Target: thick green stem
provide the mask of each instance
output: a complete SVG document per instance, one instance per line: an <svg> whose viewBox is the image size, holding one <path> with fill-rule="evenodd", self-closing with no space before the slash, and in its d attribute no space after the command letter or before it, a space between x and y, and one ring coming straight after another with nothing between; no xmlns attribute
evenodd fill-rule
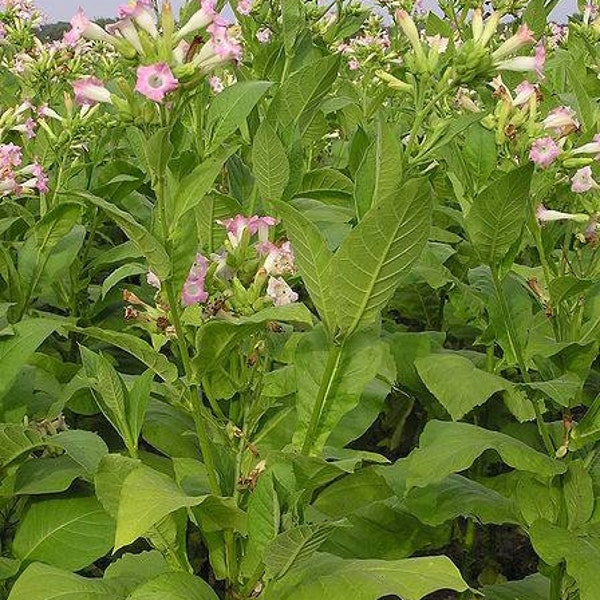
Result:
<svg viewBox="0 0 600 600"><path fill-rule="evenodd" d="M334 376L337 369L341 353L342 346L333 344L330 348L328 359L313 409L309 426L302 449L302 454L308 455L312 449L316 438L323 411L330 391Z"/></svg>

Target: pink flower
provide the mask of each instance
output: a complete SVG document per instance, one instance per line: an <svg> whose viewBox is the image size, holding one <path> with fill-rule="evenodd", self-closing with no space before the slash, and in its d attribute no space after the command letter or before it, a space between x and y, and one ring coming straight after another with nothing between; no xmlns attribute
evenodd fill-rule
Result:
<svg viewBox="0 0 600 600"><path fill-rule="evenodd" d="M136 1L131 1L125 5L121 5L118 9L118 15L120 19L132 18L137 23L139 27L145 31L153 38L157 38L159 34L152 13L148 9L152 8L152 0L138 0Z"/></svg>
<svg viewBox="0 0 600 600"><path fill-rule="evenodd" d="M266 255L265 262L263 267L268 274L278 276L288 274L294 274L296 270L295 263L295 258L293 250L289 241L286 241L279 247L270 242L260 242L256 247L259 254Z"/></svg>
<svg viewBox="0 0 600 600"><path fill-rule="evenodd" d="M73 88L75 95L75 102L82 106L93 106L99 103L111 103L111 95L107 88L104 85L102 81L93 76L77 80L73 84Z"/></svg>
<svg viewBox="0 0 600 600"><path fill-rule="evenodd" d="M569 107L562 106L552 110L542 123L544 129L548 129L552 130L559 135L566 135L578 129L579 125L575 111Z"/></svg>
<svg viewBox="0 0 600 600"><path fill-rule="evenodd" d="M242 215L237 214L234 218L216 221L219 224L226 228L227 234L232 247L237 248L242 240L244 233L249 228L250 219Z"/></svg>
<svg viewBox="0 0 600 600"><path fill-rule="evenodd" d="M177 89L179 85L170 68L166 63L158 63L153 65L139 66L137 70L137 80L135 90L144 95L151 100L158 103L162 102L167 94Z"/></svg>
<svg viewBox="0 0 600 600"><path fill-rule="evenodd" d="M298 299L298 294L292 290L282 277L275 278L270 276L268 283L267 290L267 296L271 298L276 306L284 306L296 302Z"/></svg>
<svg viewBox="0 0 600 600"><path fill-rule="evenodd" d="M22 149L14 144L10 143L0 145L0 170L3 171L21 165L22 161Z"/></svg>
<svg viewBox="0 0 600 600"><path fill-rule="evenodd" d="M571 155L588 154L596 154L595 160L600 160L600 134L596 134L594 137L592 142L583 145L571 151Z"/></svg>
<svg viewBox="0 0 600 600"><path fill-rule="evenodd" d="M25 127L25 132L26 136L28 139L32 139L36 137L35 128L36 130L37 125L36 121L32 118L31 117L26 120L26 121L24 125Z"/></svg>
<svg viewBox="0 0 600 600"><path fill-rule="evenodd" d="M536 47L534 59L534 69L539 79L543 79L544 75L543 71L544 69L546 58L546 51L545 46L540 42Z"/></svg>
<svg viewBox="0 0 600 600"><path fill-rule="evenodd" d="M40 164L36 162L32 166L32 172L36 179L36 186L37 190L41 193L46 193L49 191L48 182L49 184L49 179L45 172L43 168Z"/></svg>
<svg viewBox="0 0 600 600"><path fill-rule="evenodd" d="M268 43L271 41L272 37L272 31L268 28L264 27L260 29L259 29L256 34L256 39L257 39L259 43L264 44Z"/></svg>
<svg viewBox="0 0 600 600"><path fill-rule="evenodd" d="M248 228L252 236L258 233L259 240L262 242L268 241L268 233L270 228L275 226L278 224L278 220L270 216L263 217L253 216L248 221Z"/></svg>
<svg viewBox="0 0 600 600"><path fill-rule="evenodd" d="M118 34L131 44L131 45L139 54L144 55L144 50L136 28L131 18L128 17L106 26L107 31L113 35Z"/></svg>
<svg viewBox="0 0 600 600"><path fill-rule="evenodd" d="M218 14L215 9L215 0L202 0L200 9L191 16L186 23L177 33L175 37L176 40L180 40L187 35L200 29L204 29L210 25L214 21Z"/></svg>
<svg viewBox="0 0 600 600"><path fill-rule="evenodd" d="M0 196L6 196L12 193L18 193L19 189L14 173L10 172L7 172L2 174L0 181Z"/></svg>
<svg viewBox="0 0 600 600"><path fill-rule="evenodd" d="M161 289L161 282L157 275L152 271L148 271L147 276L147 283L151 286L159 290Z"/></svg>
<svg viewBox="0 0 600 600"><path fill-rule="evenodd" d="M206 275L208 268L208 260L202 254L197 254L194 264L190 270L182 291L182 303L186 306L191 306L195 304L207 302L209 296L208 292L204 289Z"/></svg>
<svg viewBox="0 0 600 600"><path fill-rule="evenodd" d="M526 80L525 80L515 88L515 97L512 103L516 106L520 106L529 103L530 98L537 93L537 88L532 84Z"/></svg>
<svg viewBox="0 0 600 600"><path fill-rule="evenodd" d="M571 190L576 193L584 193L590 190L599 188L598 183L593 178L592 170L589 165L578 170L572 178Z"/></svg>
<svg viewBox="0 0 600 600"><path fill-rule="evenodd" d="M360 69L360 62L355 58L351 58L348 62L348 67L351 71L355 71Z"/></svg>
<svg viewBox="0 0 600 600"><path fill-rule="evenodd" d="M492 58L495 60L501 60L511 55L516 53L519 49L528 44L534 43L535 39L532 32L526 24L522 24L518 29L517 33L508 39L496 50L492 54Z"/></svg>
<svg viewBox="0 0 600 600"><path fill-rule="evenodd" d="M216 76L213 76L209 78L209 84L212 90L215 94L217 94L221 92L225 89L223 82L220 77Z"/></svg>
<svg viewBox="0 0 600 600"><path fill-rule="evenodd" d="M545 169L552 165L561 152L560 148L553 139L549 137L536 139L532 146L528 157L538 166Z"/></svg>
<svg viewBox="0 0 600 600"><path fill-rule="evenodd" d="M566 213L545 208L543 204L539 204L536 210L536 217L540 224L557 221L566 220L570 220L584 222L588 220L587 215Z"/></svg>
<svg viewBox="0 0 600 600"><path fill-rule="evenodd" d="M237 5L237 11L241 14L247 16L251 13L253 6L253 0L239 0L238 4Z"/></svg>
<svg viewBox="0 0 600 600"><path fill-rule="evenodd" d="M116 41L114 37L108 34L103 28L89 20L84 11L80 7L72 18L70 22L72 29L68 34L70 40L76 40L76 38L83 37L90 40L104 41L112 44Z"/></svg>

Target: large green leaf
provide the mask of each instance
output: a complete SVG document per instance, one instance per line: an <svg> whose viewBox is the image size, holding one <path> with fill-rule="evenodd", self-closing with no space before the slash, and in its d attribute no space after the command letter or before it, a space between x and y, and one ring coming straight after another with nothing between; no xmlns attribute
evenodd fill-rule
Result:
<svg viewBox="0 0 600 600"><path fill-rule="evenodd" d="M0 423L0 467L4 467L20 456L38 447L44 443L39 432L35 430L20 424L4 423Z"/></svg>
<svg viewBox="0 0 600 600"><path fill-rule="evenodd" d="M600 527L591 528L587 531L573 532L563 529L544 520L534 522L530 529L530 538L536 553L547 563L554 567L565 560L567 571L578 583L580 600L597 600L600 590Z"/></svg>
<svg viewBox="0 0 600 600"><path fill-rule="evenodd" d="M372 560L344 560L328 554L319 554L302 564L301 568L290 571L287 576L272 584L268 585L264 593L264 600L314 600L318 598L326 598L330 600L346 600L350 591L354 600L377 600L384 595L394 594L399 596L404 600L419 600L428 594L441 589L464 591L468 589L458 570L450 560L443 556L428 558L416 558L392 561Z"/></svg>
<svg viewBox="0 0 600 600"><path fill-rule="evenodd" d="M298 399L297 404L298 423L293 440L295 446L307 452L319 454L331 433L342 417L357 406L366 387L377 375L388 350L387 345L370 332L359 332L344 341L341 348L330 342L324 329L320 327L302 337L297 347L295 357Z"/></svg>
<svg viewBox="0 0 600 600"><path fill-rule="evenodd" d="M407 459L398 461L393 467L383 469L382 473L391 483L395 469L400 477L406 477L407 491L414 487L424 487L441 481L451 474L465 470L486 450L495 450L504 462L515 469L533 473L543 478L549 478L565 472L566 467L563 463L539 452L520 441L505 434L464 423L435 421L427 424L421 436L418 449L414 450Z"/></svg>
<svg viewBox="0 0 600 600"><path fill-rule="evenodd" d="M254 171L261 195L267 200L279 200L288 183L290 175L290 164L285 149L276 132L268 120L264 120L257 132L254 141L252 152Z"/></svg>
<svg viewBox="0 0 600 600"><path fill-rule="evenodd" d="M147 260L151 270L162 280L167 279L171 272L171 261L164 248L156 238L139 223L128 213L103 199L86 192L78 192L77 194L85 201L90 203L102 209L125 233L136 245Z"/></svg>
<svg viewBox="0 0 600 600"><path fill-rule="evenodd" d="M522 580L487 586L484 586L483 592L486 600L547 600L550 596L550 580L538 573L530 576Z"/></svg>
<svg viewBox="0 0 600 600"><path fill-rule="evenodd" d="M299 211L290 205L279 201L276 206L279 213L283 219L286 231L294 249L297 266L316 309L328 330L333 331L335 320L335 306L330 294L330 270L332 255L323 236L315 224Z"/></svg>
<svg viewBox="0 0 600 600"><path fill-rule="evenodd" d="M33 355L40 344L52 333L60 327L60 322L47 319L28 319L12 325L12 331L14 335L0 338L0 399L8 392L21 370Z"/></svg>
<svg viewBox="0 0 600 600"><path fill-rule="evenodd" d="M465 136L464 145L464 158L467 165L469 174L473 182L476 190L488 183L490 176L495 168L498 156L494 133L485 128L479 123L475 123L468 128Z"/></svg>
<svg viewBox="0 0 600 600"><path fill-rule="evenodd" d="M458 354L444 353L437 353L418 359L415 363L419 375L427 387L446 409L454 420L459 420L475 407L484 403L490 396L496 392L510 388L512 384L503 378L476 368L470 360Z"/></svg>
<svg viewBox="0 0 600 600"><path fill-rule="evenodd" d="M380 201L393 194L397 194L402 181L402 159L400 145L392 125L379 121L376 139L366 152L357 172L355 178L354 198L357 218L362 219L367 212Z"/></svg>
<svg viewBox="0 0 600 600"><path fill-rule="evenodd" d="M126 598L129 600L218 600L218 597L208 584L201 579L188 573L164 573L142 585Z"/></svg>
<svg viewBox="0 0 600 600"><path fill-rule="evenodd" d="M167 383L174 383L178 377L177 369L176 365L172 363L163 355L153 349L149 344L139 337L130 334L103 329L95 327L91 327L80 330L83 334L104 342L115 346L127 352L136 358L160 377Z"/></svg>
<svg viewBox="0 0 600 600"><path fill-rule="evenodd" d="M56 457L41 458L28 460L19 467L15 478L14 493L19 495L30 494L43 494L58 493L67 490L75 479L85 474L85 470L66 454Z"/></svg>
<svg viewBox="0 0 600 600"><path fill-rule="evenodd" d="M421 253L429 236L431 213L432 193L428 182L417 178L403 185L397 196L392 194L374 206L345 240L332 261L333 286L332 294L336 301L339 326L347 336L358 328L375 322L383 309L393 295L403 276Z"/></svg>
<svg viewBox="0 0 600 600"><path fill-rule="evenodd" d="M18 579L11 591L8 600L124 600L127 589L119 580L88 579L74 574L45 564L36 563L29 566Z"/></svg>
<svg viewBox="0 0 600 600"><path fill-rule="evenodd" d="M302 0L287 0L281 4L282 18L283 38L285 51L287 55L292 56L297 37L304 24L305 18Z"/></svg>
<svg viewBox="0 0 600 600"><path fill-rule="evenodd" d="M31 503L20 522L14 539L13 548L15 555L23 561L40 561L59 567L75 571L85 568L110 550L114 536L114 521L103 509L99 502L94 497L69 497L39 500Z"/></svg>
<svg viewBox="0 0 600 600"><path fill-rule="evenodd" d="M211 148L216 148L233 133L242 126L260 99L273 84L267 81L240 81L224 90L211 101L207 116L207 124L211 131Z"/></svg>
<svg viewBox="0 0 600 600"><path fill-rule="evenodd" d="M336 79L339 66L339 56L329 56L310 63L286 79L277 91L270 108L268 117L276 122L286 145L291 145L298 126L302 129L306 128Z"/></svg>
<svg viewBox="0 0 600 600"><path fill-rule="evenodd" d="M467 230L483 262L495 269L501 265L510 249L518 240L524 225L529 198L530 183L533 170L531 164L509 172L495 180L477 196L466 219Z"/></svg>

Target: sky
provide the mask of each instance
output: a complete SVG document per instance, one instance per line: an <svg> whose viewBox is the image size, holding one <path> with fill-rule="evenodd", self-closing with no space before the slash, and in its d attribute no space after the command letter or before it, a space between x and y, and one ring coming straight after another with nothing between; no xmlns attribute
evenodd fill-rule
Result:
<svg viewBox="0 0 600 600"><path fill-rule="evenodd" d="M80 5L90 16L115 16L117 6L126 2L126 0L37 0L37 4L48 14L50 22L61 20L69 20ZM560 0L556 12L555 16L562 19L566 15L575 10L576 4L576 0ZM183 2L183 0L172 0L173 8L178 8Z"/></svg>

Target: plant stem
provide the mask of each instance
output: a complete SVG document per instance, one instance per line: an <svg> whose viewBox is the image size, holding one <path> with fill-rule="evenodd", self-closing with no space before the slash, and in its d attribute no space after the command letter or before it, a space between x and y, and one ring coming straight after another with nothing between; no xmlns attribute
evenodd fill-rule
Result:
<svg viewBox="0 0 600 600"><path fill-rule="evenodd" d="M510 313L509 307L496 269L492 268L492 277L495 290L500 306L503 318L507 331L512 351L517 361L524 383L530 383L531 381L527 367L514 326ZM546 449L550 456L554 456L555 451L538 403L535 397L532 402L535 411L537 427Z"/></svg>
<svg viewBox="0 0 600 600"><path fill-rule="evenodd" d="M302 449L302 454L307 455L309 454L315 441L322 415L331 387L334 375L337 369L340 358L342 346L334 344L330 346L328 359L315 402L309 426Z"/></svg>

